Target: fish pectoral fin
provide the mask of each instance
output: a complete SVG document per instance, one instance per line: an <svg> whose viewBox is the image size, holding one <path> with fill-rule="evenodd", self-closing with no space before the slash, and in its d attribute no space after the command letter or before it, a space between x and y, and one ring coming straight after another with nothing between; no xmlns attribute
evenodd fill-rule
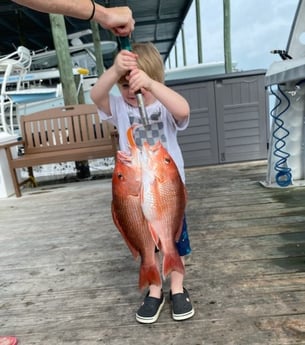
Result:
<svg viewBox="0 0 305 345"><path fill-rule="evenodd" d="M179 242L182 232L183 226L183 225L182 223L175 235L175 242Z"/></svg>
<svg viewBox="0 0 305 345"><path fill-rule="evenodd" d="M160 246L160 242L159 237L157 233L154 229L150 223L148 223L148 227L154 242L157 248L160 249L159 246Z"/></svg>

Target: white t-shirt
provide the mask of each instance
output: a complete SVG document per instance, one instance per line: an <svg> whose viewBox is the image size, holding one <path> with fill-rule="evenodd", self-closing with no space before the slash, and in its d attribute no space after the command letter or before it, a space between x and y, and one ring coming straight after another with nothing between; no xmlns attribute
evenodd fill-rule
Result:
<svg viewBox="0 0 305 345"><path fill-rule="evenodd" d="M185 120L177 123L172 115L158 100L153 103L145 108L148 116L149 122L148 126L136 128L134 132L135 139L137 146L141 147L143 140L148 141L150 145L154 145L157 141L161 141L164 146L174 160L178 168L181 178L185 184L184 163L180 147L179 147L177 139L177 130L184 130L188 125L189 121L189 117ZM110 93L110 104L111 116L98 109L98 112L101 120L107 120L117 127L119 135L119 140L120 150L127 152L129 152L129 148L126 134L129 127L133 124L142 123L139 109L131 106L125 102L121 96L115 96Z"/></svg>

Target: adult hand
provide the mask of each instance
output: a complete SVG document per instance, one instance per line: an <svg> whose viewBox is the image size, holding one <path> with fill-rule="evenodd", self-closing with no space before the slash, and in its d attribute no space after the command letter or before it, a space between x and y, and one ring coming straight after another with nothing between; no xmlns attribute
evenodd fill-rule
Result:
<svg viewBox="0 0 305 345"><path fill-rule="evenodd" d="M95 20L103 27L112 31L115 35L120 36L129 36L134 29L135 21L132 16L132 12L130 8L126 6L121 7L117 7L105 8L103 10L104 14L99 17L97 12Z"/></svg>

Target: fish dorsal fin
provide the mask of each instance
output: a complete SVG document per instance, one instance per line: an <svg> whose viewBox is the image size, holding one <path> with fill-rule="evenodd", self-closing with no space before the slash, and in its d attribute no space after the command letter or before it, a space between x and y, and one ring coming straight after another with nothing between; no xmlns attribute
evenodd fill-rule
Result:
<svg viewBox="0 0 305 345"><path fill-rule="evenodd" d="M139 125L133 125L129 127L127 131L127 140L132 151L133 150L137 148L136 143L134 139L133 132L135 128L139 127Z"/></svg>

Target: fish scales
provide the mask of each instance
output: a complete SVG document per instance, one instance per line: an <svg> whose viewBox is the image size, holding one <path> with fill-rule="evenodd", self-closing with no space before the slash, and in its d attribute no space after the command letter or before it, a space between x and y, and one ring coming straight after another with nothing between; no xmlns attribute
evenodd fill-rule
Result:
<svg viewBox="0 0 305 345"><path fill-rule="evenodd" d="M151 284L160 285L161 281L160 273L155 258L155 244L150 234L147 221L144 216L142 211L140 197L141 183L140 179L141 171L137 162L137 152L133 153L132 157L118 150L112 181L112 214L114 222L121 234L130 250L135 258L141 256L141 262L139 276L139 288L143 289Z"/></svg>
<svg viewBox="0 0 305 345"><path fill-rule="evenodd" d="M175 241L179 239L182 229L183 220L186 204L186 191L178 170L174 161L162 144L159 142L152 146L144 143L143 147L141 164L142 170L142 206L143 212L148 222L149 227L155 242L161 250L163 254L163 268L162 272L164 277L168 276L173 270L184 274L184 267L177 250Z"/></svg>

